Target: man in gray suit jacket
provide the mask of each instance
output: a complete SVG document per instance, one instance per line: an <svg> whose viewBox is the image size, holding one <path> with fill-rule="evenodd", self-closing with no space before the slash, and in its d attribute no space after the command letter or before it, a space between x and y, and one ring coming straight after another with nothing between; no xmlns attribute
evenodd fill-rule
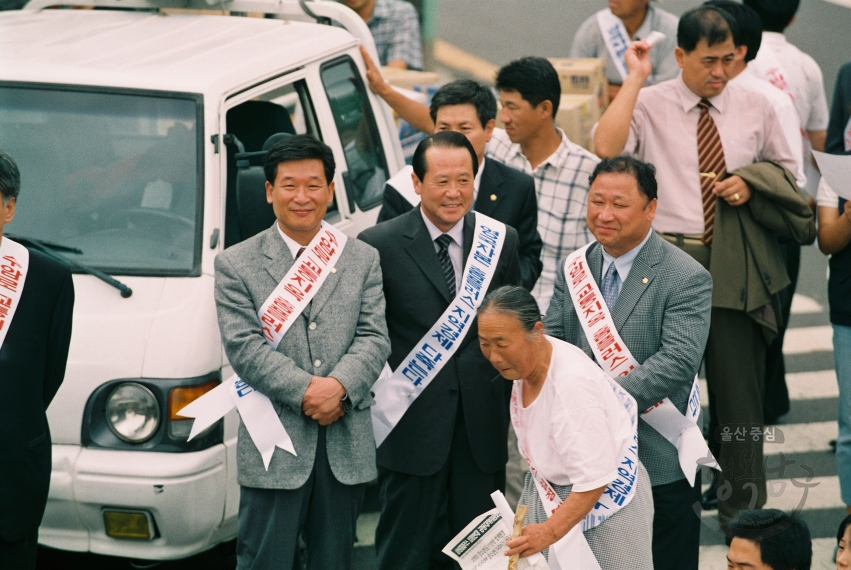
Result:
<svg viewBox="0 0 851 570"><path fill-rule="evenodd" d="M268 151L265 167L267 198L278 219L273 227L221 253L216 260L216 296L219 324L226 353L240 379L270 399L297 452L297 456L276 448L268 470L241 421L238 439L238 481L241 487L238 521L237 563L239 569L292 568L300 532L307 545L307 566L309 570L349 569L351 562L356 525L367 482L377 477L370 409L372 398L370 390L390 352L378 251L358 240L348 239L334 267L301 315L297 317L275 350L265 342L258 311L308 244L319 233L333 193L334 158L330 147L306 135L284 138Z"/></svg>
<svg viewBox="0 0 851 570"><path fill-rule="evenodd" d="M709 273L692 258L656 235L650 227L655 214L657 189L654 166L630 157L620 156L603 160L591 175L587 224L597 240L586 252L588 266L606 301L616 329L639 365L628 376L615 378L636 400L639 410L646 410L668 397L680 412L685 412L693 380L701 362L709 330L712 281ZM676 448L650 425L641 420L638 427L639 457L650 475L655 505L653 551L655 569L698 570L700 522L691 507L700 500L700 478L698 474L694 487L690 486L680 466ZM593 358L593 352L582 328L566 285L563 262L558 271L553 298L544 321L548 334L576 345Z"/></svg>

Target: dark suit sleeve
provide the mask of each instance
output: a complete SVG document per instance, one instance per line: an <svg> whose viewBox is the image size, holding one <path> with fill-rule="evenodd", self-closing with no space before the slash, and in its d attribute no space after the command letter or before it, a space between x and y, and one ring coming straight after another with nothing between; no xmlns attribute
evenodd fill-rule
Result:
<svg viewBox="0 0 851 570"><path fill-rule="evenodd" d="M48 347L45 370L43 396L45 409L49 406L64 379L71 337L73 309L75 296L71 272L66 270L51 320L48 341Z"/></svg>
<svg viewBox="0 0 851 570"><path fill-rule="evenodd" d="M540 256L543 244L537 229L538 223L538 215L537 200L533 178L527 177L527 187L517 194L525 199L520 206L521 210L520 221L515 229L517 230L519 239L519 252L522 286L528 290L532 290L541 273L543 265Z"/></svg>
<svg viewBox="0 0 851 570"><path fill-rule="evenodd" d="M389 220L399 216L413 209L413 207L394 187L389 184L385 184L382 206L378 216L377 223Z"/></svg>
<svg viewBox="0 0 851 570"><path fill-rule="evenodd" d="M692 274L679 286L673 287L664 307L658 307L663 313L659 350L647 359L634 371L626 377L617 380L630 394L635 395L639 410L645 410L665 398L690 387L701 363L709 332L711 307L712 279L707 271L702 270Z"/></svg>
<svg viewBox="0 0 851 570"><path fill-rule="evenodd" d="M824 152L831 154L849 154L845 149L843 134L848 121L848 117L851 112L851 64L847 64L840 69L837 77L831 110Z"/></svg>
<svg viewBox="0 0 851 570"><path fill-rule="evenodd" d="M503 255L509 254L508 262L501 285L522 285L521 280L521 272L520 261L518 253L519 250L518 245L519 241L517 233L513 228L508 227L508 232L506 237L506 241L504 246Z"/></svg>

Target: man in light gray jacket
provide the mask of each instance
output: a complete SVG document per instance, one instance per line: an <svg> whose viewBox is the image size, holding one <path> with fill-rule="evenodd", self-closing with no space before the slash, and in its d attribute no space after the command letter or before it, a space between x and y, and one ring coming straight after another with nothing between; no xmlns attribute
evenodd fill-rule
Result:
<svg viewBox="0 0 851 570"><path fill-rule="evenodd" d="M370 407L373 401L370 390L390 352L378 252L363 242L349 238L329 262L324 282L317 288L308 285L309 273L291 273L292 266L312 268L320 232L330 231L323 219L334 192L334 160L331 148L307 135L283 138L268 151L265 164L266 194L277 218L274 226L228 249L217 257L215 294L220 328L227 357L242 381L270 399L295 448L296 455L275 448L268 470L244 423L240 424L238 447L238 481L241 486L237 551L238 569L291 569L301 533L307 545L307 567L311 570L350 569L356 524L367 482L377 477ZM282 281L302 286L294 301L309 301L302 312L288 315L290 325L274 349L264 335L270 333L257 314ZM307 255L296 262L307 248Z"/></svg>

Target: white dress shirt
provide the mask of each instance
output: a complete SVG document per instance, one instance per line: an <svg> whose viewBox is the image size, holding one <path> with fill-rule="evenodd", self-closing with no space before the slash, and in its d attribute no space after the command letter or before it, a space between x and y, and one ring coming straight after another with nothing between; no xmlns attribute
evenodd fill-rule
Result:
<svg viewBox="0 0 851 570"><path fill-rule="evenodd" d="M799 187L804 188L806 184L806 177L804 171L802 135L800 118L791 98L785 93L760 76L759 76L751 62L738 76L731 80L731 83L740 85L750 90L763 94L768 100L776 114L789 147L798 165L798 169L793 171Z"/></svg>
<svg viewBox="0 0 851 570"><path fill-rule="evenodd" d="M421 209L421 214L434 246L436 252L440 251L440 246L434 241L441 235L445 233L452 238L448 248L448 253L454 269L455 277L455 294L457 295L460 289L463 269L463 238L464 219L459 220L449 231L443 232L432 223Z"/></svg>
<svg viewBox="0 0 851 570"><path fill-rule="evenodd" d="M280 227L276 220L275 226L279 234L282 238L287 246L292 255L294 260L295 260L299 250L307 246L303 246L285 234ZM320 228L325 226L326 222L324 220L321 224Z"/></svg>
<svg viewBox="0 0 851 570"><path fill-rule="evenodd" d="M704 222L698 163L697 126L700 113L699 103L702 98L686 87L681 75L676 79L641 89L631 121L629 137L623 153L633 154L641 160L654 164L657 170L658 192L658 205L653 226L657 231L669 233L700 234L704 233ZM795 173L797 164L774 111L764 96L735 84L728 84L720 94L710 99L709 113L716 125L722 144L727 172L761 161L775 161Z"/></svg>
<svg viewBox="0 0 851 570"><path fill-rule="evenodd" d="M474 186L473 203L475 204L479 190L481 182L482 175L485 165L485 159L483 158L479 166L476 174L474 180Z"/></svg>
<svg viewBox="0 0 851 570"><path fill-rule="evenodd" d="M797 110L803 128L808 131L826 130L829 116L822 73L820 68L813 58L788 42L782 33L764 32L760 49L756 57L751 63L760 75L772 82L781 81L776 68L781 67L788 88L775 84L790 95Z"/></svg>
<svg viewBox="0 0 851 570"><path fill-rule="evenodd" d="M616 258L612 256L602 247L603 260L602 271L601 275L605 275L611 263L614 263L622 285L626 280L633 264L637 256L649 239L654 230L652 228L645 237L639 244L629 251Z"/></svg>

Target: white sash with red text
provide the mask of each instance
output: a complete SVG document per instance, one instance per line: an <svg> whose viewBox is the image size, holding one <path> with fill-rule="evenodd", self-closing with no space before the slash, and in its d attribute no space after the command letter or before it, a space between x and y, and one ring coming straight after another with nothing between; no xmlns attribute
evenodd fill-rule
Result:
<svg viewBox="0 0 851 570"><path fill-rule="evenodd" d="M421 199L415 190L412 176L413 172L412 166L408 165L403 167L385 183L393 188L409 203L414 207L420 204Z"/></svg>
<svg viewBox="0 0 851 570"><path fill-rule="evenodd" d="M640 365L635 359L615 327L610 311L588 266L585 254L591 243L573 252L566 260L564 268L566 285L578 318L598 364L611 377L627 376ZM698 379L695 375L689 399L687 412L684 416L667 397L642 413L640 417L655 429L677 448L680 466L688 481L693 487L697 466L702 465L717 469L717 464L703 437L702 432L696 423L700 410L700 395Z"/></svg>
<svg viewBox="0 0 851 570"><path fill-rule="evenodd" d="M323 222L321 229L260 308L258 315L266 342L273 350L277 348L287 331L307 307L339 259L347 240L346 234ZM191 403L179 411L180 416L195 418L189 440L206 429L236 407L251 438L260 452L267 471L276 446L296 456L292 442L270 400L266 395L256 391L234 374L219 386Z"/></svg>
<svg viewBox="0 0 851 570"><path fill-rule="evenodd" d="M624 55L631 42L623 21L612 13L610 9L607 8L597 12L596 17L602 36L608 52L622 80L626 79L628 75L628 70Z"/></svg>
<svg viewBox="0 0 851 570"><path fill-rule="evenodd" d="M3 344L18 306L29 266L29 249L6 237L0 237L0 289L0 350Z"/></svg>
<svg viewBox="0 0 851 570"><path fill-rule="evenodd" d="M607 376L611 388L629 414L633 431L632 440L626 442L618 454L618 477L609 484L592 510L561 539L551 546L548 560L551 570L600 570L599 565L582 533L596 527L630 503L635 494L638 465L637 420L637 406L633 397L629 394L616 382ZM536 468L524 442L529 434L522 422L520 411L520 382L515 382L512 391L510 405L511 419L517 438L519 451L527 463L538 493L548 517L561 505L562 501L546 479Z"/></svg>
<svg viewBox="0 0 851 570"><path fill-rule="evenodd" d="M475 211L475 228L473 241L461 281L461 289L435 324L400 363L396 370L391 372L387 365L373 388L376 403L371 408L376 447L380 446L414 401L430 383L454 354L468 333L476 316L476 311L483 300L495 272L506 235L506 227L503 223Z"/></svg>

